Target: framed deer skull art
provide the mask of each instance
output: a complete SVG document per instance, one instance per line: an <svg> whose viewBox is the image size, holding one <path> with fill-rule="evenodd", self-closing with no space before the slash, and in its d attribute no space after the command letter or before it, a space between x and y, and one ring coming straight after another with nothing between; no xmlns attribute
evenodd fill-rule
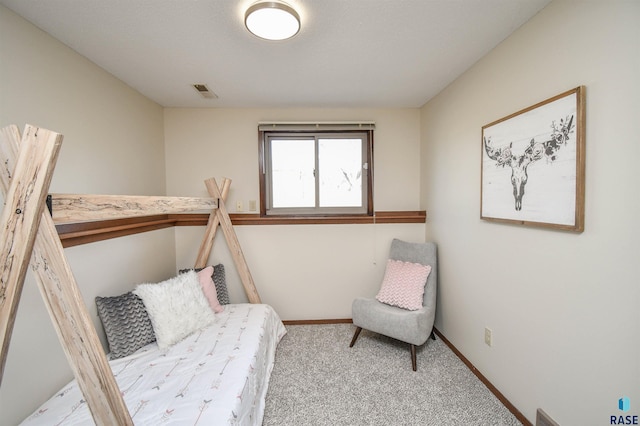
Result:
<svg viewBox="0 0 640 426"><path fill-rule="evenodd" d="M539 226L578 232L584 231L585 133L585 108L584 104L585 88L580 86L486 125L482 127L481 204L481 219L526 225Z"/></svg>

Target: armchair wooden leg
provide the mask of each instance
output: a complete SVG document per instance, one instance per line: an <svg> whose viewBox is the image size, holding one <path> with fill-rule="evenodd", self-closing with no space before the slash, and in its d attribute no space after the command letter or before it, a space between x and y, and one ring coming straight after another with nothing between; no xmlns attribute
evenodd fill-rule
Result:
<svg viewBox="0 0 640 426"><path fill-rule="evenodd" d="M411 351L411 355L412 367L413 371L417 371L417 367L416 350L416 346L412 344L410 346Z"/></svg>
<svg viewBox="0 0 640 426"><path fill-rule="evenodd" d="M362 330L362 328L361 327L357 327L351 342L349 346L349 347L353 347L359 335Z"/></svg>

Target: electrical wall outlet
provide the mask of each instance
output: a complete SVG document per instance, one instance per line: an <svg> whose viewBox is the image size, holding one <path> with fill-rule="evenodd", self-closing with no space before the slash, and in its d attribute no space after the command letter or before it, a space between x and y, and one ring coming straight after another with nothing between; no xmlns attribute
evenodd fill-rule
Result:
<svg viewBox="0 0 640 426"><path fill-rule="evenodd" d="M492 346L492 330L486 327L485 326L484 340L486 345L490 347Z"/></svg>
<svg viewBox="0 0 640 426"><path fill-rule="evenodd" d="M241 201L236 201L236 211L238 212L242 212L243 210L243 202Z"/></svg>

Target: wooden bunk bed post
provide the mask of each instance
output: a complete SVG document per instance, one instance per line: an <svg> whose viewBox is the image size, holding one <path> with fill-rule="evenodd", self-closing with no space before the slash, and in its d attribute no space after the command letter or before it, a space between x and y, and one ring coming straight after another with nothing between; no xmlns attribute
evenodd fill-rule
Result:
<svg viewBox="0 0 640 426"><path fill-rule="evenodd" d="M231 252L236 268L239 274L246 294L250 303L262 303L245 258L224 202L223 197L217 184L214 178L210 178L205 181L205 184L211 197L218 200L218 208L210 214L215 214L219 221L225 237L228 247ZM215 235L215 227L211 232ZM210 240L213 241L213 235Z"/></svg>
<svg viewBox="0 0 640 426"><path fill-rule="evenodd" d="M35 221L31 228L35 235L31 260L31 265L36 275L36 279L60 341L96 424L101 425L133 425L132 421L109 365L96 332L64 254L63 249L52 219L48 212L44 212L40 206L40 227ZM15 164L20 151L24 149L20 144L19 132L13 129L2 129L2 155L6 157L0 160L9 166ZM7 167L0 173L4 188L9 187L9 194L17 184L18 174L12 180L12 170ZM24 132L28 144L30 139L49 131L28 126ZM47 183L34 181L22 194L26 196L38 186L37 191L46 193ZM12 276L13 264L3 264L3 276ZM56 141L60 142L62 138L53 132L49 132ZM0 324L4 330L9 325L4 317ZM8 320L13 324L16 312L14 307L13 312ZM40 159L32 166L39 168L44 160ZM6 355L3 344L3 363ZM10 208L8 202L4 209ZM13 302L17 306L17 300Z"/></svg>
<svg viewBox="0 0 640 426"><path fill-rule="evenodd" d="M5 203L0 220L0 263L4 268L0 277L0 383L1 383L18 306L28 265L45 203L46 196L61 143L62 137L54 133L29 127L25 131L25 135L19 155L15 153L12 143L0 143L1 156L0 161L6 164L0 179ZM3 130L2 140L20 140L19 130L15 125Z"/></svg>
<svg viewBox="0 0 640 426"><path fill-rule="evenodd" d="M202 268L206 267L213 247L214 239L220 221L219 217L213 209L209 217L205 233L202 242L200 246L195 264L195 268ZM221 195L221 201L226 202L231 182L231 179L225 178L223 180Z"/></svg>

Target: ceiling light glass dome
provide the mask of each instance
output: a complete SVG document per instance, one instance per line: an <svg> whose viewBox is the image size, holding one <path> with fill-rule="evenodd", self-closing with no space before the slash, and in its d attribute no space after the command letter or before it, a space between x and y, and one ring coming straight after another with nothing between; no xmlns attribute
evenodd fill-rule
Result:
<svg viewBox="0 0 640 426"><path fill-rule="evenodd" d="M250 32L261 38L269 40L282 40L290 38L297 34L300 29L300 18L296 10L284 2L278 1L259 1L248 8L245 14L245 25Z"/></svg>

